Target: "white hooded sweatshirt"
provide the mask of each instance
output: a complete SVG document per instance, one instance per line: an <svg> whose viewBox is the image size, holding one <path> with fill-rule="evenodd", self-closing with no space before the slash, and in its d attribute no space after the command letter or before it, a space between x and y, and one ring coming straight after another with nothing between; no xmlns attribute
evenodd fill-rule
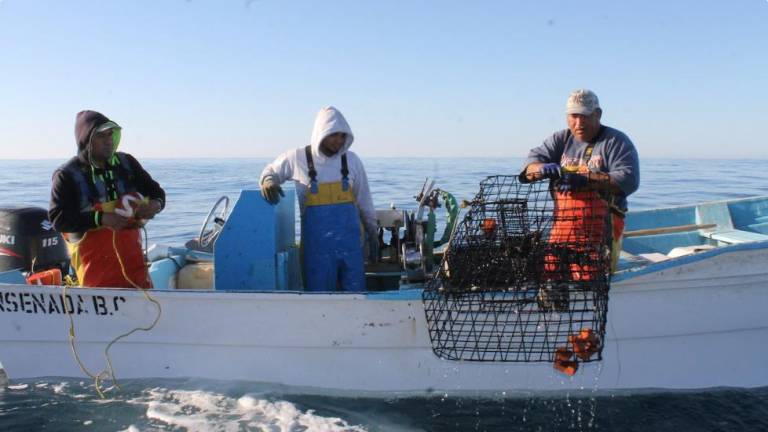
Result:
<svg viewBox="0 0 768 432"><path fill-rule="evenodd" d="M349 172L349 179L360 216L366 231L370 235L374 235L377 229L377 221L366 173L362 163L358 156L349 150L354 138L350 127L341 112L332 106L321 108L316 117L310 143L318 183L340 182L342 178L341 169L341 155L346 153ZM302 216L303 214L310 181L304 146L287 152L280 155L262 171L260 179L260 185L266 177L271 177L280 185L288 180L294 180ZM346 141L341 150L329 158L320 151L320 144L327 135L342 132L346 134Z"/></svg>

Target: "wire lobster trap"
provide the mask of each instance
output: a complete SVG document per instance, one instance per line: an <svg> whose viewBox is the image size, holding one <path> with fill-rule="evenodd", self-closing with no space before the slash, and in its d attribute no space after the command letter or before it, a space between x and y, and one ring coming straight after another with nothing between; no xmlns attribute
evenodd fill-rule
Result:
<svg viewBox="0 0 768 432"><path fill-rule="evenodd" d="M556 361L590 361L601 360L606 321L610 273L610 210L605 200L594 191L557 193L554 182L521 183L516 176L493 176L484 180L468 211L452 237L439 269L425 287L423 298L433 351L441 358L453 360L511 362Z"/></svg>

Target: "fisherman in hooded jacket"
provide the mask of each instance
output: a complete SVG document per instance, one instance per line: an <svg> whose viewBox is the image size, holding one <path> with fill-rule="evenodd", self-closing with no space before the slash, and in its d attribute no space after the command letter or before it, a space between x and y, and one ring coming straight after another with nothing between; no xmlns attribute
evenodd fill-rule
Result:
<svg viewBox="0 0 768 432"><path fill-rule="evenodd" d="M121 127L102 114L94 111L82 111L76 115L75 133L78 149L78 154L55 171L53 177L49 214L54 226L66 238L71 256L71 265L75 269L80 286L88 287L106 287L151 288L151 282L143 256L140 229L145 221L152 218L165 207L165 192L132 155L117 151L121 134Z"/></svg>
<svg viewBox="0 0 768 432"><path fill-rule="evenodd" d="M365 170L359 157L349 149L354 139L350 126L340 111L330 105L321 109L315 119L310 145L283 153L264 169L260 177L261 193L267 201L276 204L282 194L281 184L288 180L294 180L300 206L305 290L311 291L334 291L338 288L344 291L360 292L365 290L363 249L364 241L363 232L368 236L371 257L378 254L378 226Z"/></svg>

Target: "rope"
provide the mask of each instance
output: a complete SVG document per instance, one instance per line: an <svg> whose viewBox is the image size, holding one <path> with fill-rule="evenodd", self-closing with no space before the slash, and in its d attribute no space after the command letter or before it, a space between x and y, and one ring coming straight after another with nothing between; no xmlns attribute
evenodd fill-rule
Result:
<svg viewBox="0 0 768 432"><path fill-rule="evenodd" d="M75 345L75 335L74 320L70 311L67 307L66 296L66 292L68 288L66 284L62 286L62 295L61 293L62 302L65 312L69 320L70 324L68 336L70 347L77 363L83 373L87 375L90 378L94 380L95 389L99 396L104 400L105 396L101 388L100 382L102 377L107 371L102 371L97 374L91 373L84 365L79 355Z"/></svg>
<svg viewBox="0 0 768 432"><path fill-rule="evenodd" d="M80 358L75 345L75 335L74 320L69 310L66 306L66 294L67 286L63 285L62 296L63 305L70 322L69 335L69 340L70 346L76 361L81 370L89 377L93 379L96 391L103 400L105 396L101 388L101 382L104 377L109 378L118 389L121 389L116 377L114 369L109 353L109 351L114 344L122 339L127 337L138 331L149 331L153 329L159 320L162 314L162 308L159 302L148 293L151 287L146 289L141 287L137 284L127 275L124 264L117 248L116 237L117 232L113 229L112 240L112 246L120 266L123 277L135 288L143 292L146 299L157 307L157 314L154 320L149 326L143 327L138 326L129 331L119 335L111 340L105 348L104 353L108 368L96 374L91 373L85 366Z"/></svg>

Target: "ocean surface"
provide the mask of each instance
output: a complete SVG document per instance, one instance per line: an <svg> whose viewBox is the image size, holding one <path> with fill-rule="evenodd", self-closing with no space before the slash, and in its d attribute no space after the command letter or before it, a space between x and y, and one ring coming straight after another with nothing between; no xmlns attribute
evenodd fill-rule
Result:
<svg viewBox="0 0 768 432"><path fill-rule="evenodd" d="M90 381L53 378L29 380L12 380L9 387L0 391L0 430L188 431L430 431L434 430L481 431L619 430L626 431L721 431L768 430L768 388L630 394L625 392L585 391L567 395L518 395L506 398L475 398L441 394L424 397L400 397L387 399L307 396L255 383L193 380L123 380L100 400ZM142 160L143 165L167 191L167 209L148 225L149 243L180 244L196 236L209 209L221 194L236 199L241 189L254 188L267 159L175 159L171 160ZM630 210L643 209L768 194L768 160L677 160L645 159L641 161L641 187L629 200ZM479 182L488 175L519 173L522 158L453 158L435 159L401 158L372 158L365 161L376 207L416 208L415 198L427 176L436 179L436 186L454 194L457 199L471 199L477 191ZM27 205L48 207L51 173L65 160L0 161L0 207Z"/></svg>

